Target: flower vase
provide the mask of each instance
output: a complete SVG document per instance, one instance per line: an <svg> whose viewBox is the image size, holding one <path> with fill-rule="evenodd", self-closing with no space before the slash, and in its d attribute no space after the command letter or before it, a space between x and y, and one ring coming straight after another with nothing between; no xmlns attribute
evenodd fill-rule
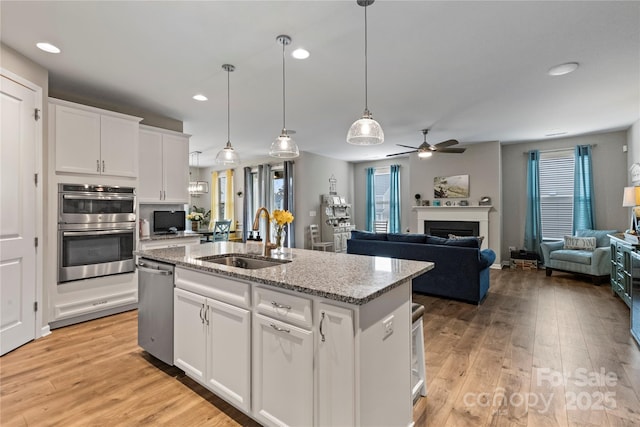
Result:
<svg viewBox="0 0 640 427"><path fill-rule="evenodd" d="M192 221L191 223L191 227L193 232L197 232L199 227L199 222L197 221Z"/></svg>
<svg viewBox="0 0 640 427"><path fill-rule="evenodd" d="M284 253L284 249L283 249L285 241L286 232L284 228L284 226L279 226L276 228L275 243L276 247L273 251L272 253L278 255L279 255Z"/></svg>

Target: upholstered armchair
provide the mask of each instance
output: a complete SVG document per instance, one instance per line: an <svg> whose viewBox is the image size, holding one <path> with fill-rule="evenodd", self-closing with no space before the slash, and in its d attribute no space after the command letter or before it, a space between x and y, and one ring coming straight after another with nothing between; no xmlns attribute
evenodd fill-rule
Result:
<svg viewBox="0 0 640 427"><path fill-rule="evenodd" d="M547 276L551 276L553 270L575 273L590 276L594 284L599 284L607 280L611 270L610 253L610 238L606 235L616 233L616 230L577 230L576 235L562 241L541 243L541 247Z"/></svg>

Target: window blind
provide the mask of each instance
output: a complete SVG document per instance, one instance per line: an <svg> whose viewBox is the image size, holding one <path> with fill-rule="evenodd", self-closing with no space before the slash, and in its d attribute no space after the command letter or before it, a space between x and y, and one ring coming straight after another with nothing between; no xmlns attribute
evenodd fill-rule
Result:
<svg viewBox="0 0 640 427"><path fill-rule="evenodd" d="M573 150L564 150L560 151L541 152L539 161L542 234L543 239L562 239L566 235L572 235L573 207L574 172L575 163Z"/></svg>

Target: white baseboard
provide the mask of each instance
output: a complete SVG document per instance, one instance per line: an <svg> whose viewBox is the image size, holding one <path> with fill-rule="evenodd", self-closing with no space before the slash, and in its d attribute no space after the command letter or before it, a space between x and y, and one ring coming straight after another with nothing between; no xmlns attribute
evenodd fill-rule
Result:
<svg viewBox="0 0 640 427"><path fill-rule="evenodd" d="M38 337L43 337L47 336L51 334L50 326L48 325L47 325L41 328L40 336Z"/></svg>
<svg viewBox="0 0 640 427"><path fill-rule="evenodd" d="M492 264L490 267L490 269L497 269L499 270L503 268L504 266L504 260L501 264L497 263ZM507 268L509 265L507 261L507 263Z"/></svg>

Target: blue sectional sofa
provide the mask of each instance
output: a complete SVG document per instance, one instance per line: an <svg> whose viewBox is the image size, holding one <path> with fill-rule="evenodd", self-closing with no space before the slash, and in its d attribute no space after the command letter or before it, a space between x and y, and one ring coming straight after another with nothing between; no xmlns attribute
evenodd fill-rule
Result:
<svg viewBox="0 0 640 427"><path fill-rule="evenodd" d="M374 233L355 230L347 242L347 253L435 262L435 268L419 277L413 279L412 287L414 292L454 299L476 304L480 303L486 295L490 284L489 268L495 260L496 256L495 252L490 249L481 250L479 241L476 237L449 239L421 234Z"/></svg>

